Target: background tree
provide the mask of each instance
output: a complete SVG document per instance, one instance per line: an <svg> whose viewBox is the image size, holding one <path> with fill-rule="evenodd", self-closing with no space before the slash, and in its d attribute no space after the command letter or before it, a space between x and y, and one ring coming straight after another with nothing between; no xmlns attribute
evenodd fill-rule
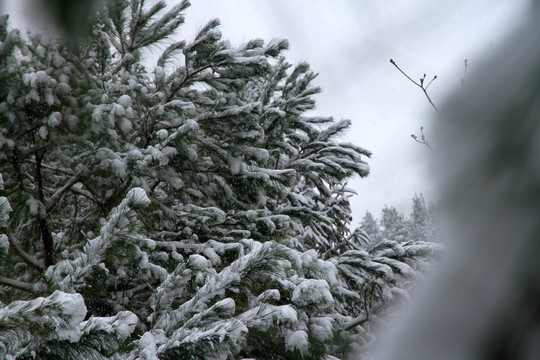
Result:
<svg viewBox="0 0 540 360"><path fill-rule="evenodd" d="M377 242L383 239L388 239L400 242L403 241L438 242L438 230L436 218L437 210L433 205L427 207L422 194L413 196L412 203L411 214L407 218L394 207L385 206L381 212L380 220L375 219L371 213L367 210L360 224L361 228L369 238L371 242Z"/></svg>

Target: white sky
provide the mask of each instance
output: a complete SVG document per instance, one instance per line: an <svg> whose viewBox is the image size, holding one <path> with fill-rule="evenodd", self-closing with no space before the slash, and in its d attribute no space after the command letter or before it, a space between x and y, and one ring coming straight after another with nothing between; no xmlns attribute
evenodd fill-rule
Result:
<svg viewBox="0 0 540 360"><path fill-rule="evenodd" d="M229 0L192 0L192 6L187 10L186 22L178 36L189 39L209 20L218 17L221 21L224 38L236 45L254 38L270 39L275 37L289 39L291 47L287 55L290 62L308 61L319 76L315 82L324 90L318 97L317 114L352 119L353 125L346 139L373 152L373 156L369 161L371 175L365 179L355 179L348 185L359 193L351 200L355 222L359 221L367 209L378 216L385 203L407 213L414 193L423 193L428 201L435 200L436 192L431 182L428 169L431 155L428 149L412 140L409 134L418 132L421 125L425 126L428 137L435 114L420 89L413 85L388 62L391 57L415 80L426 73L429 78L436 74L439 78L430 86L430 95L435 103L440 105L446 95L459 88L464 68L463 61L468 58L470 74L481 62L482 55L494 48L498 41L522 21L529 7L529 0L460 0L452 1L430 0ZM27 1L13 0L6 2L8 11L12 14L11 23L21 28ZM170 5L176 1L166 0Z"/></svg>

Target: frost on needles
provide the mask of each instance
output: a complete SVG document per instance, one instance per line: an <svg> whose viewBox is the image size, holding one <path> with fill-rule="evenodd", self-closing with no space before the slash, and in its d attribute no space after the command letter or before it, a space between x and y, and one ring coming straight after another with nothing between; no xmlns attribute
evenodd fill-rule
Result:
<svg viewBox="0 0 540 360"><path fill-rule="evenodd" d="M79 359L128 359L347 358L350 353L369 348L377 324L413 283L418 271L438 250L437 243L400 237L371 240L362 229L351 229L348 178L368 175L369 150L338 140L351 121L305 115L315 108L314 96L321 90L310 83L316 76L305 62L293 67L282 56L288 41L255 39L236 48L222 39L217 19L202 27L193 39L174 42L173 36L184 20L187 0L169 9L160 1L146 7L144 1L114 1L100 10L89 36L76 45L38 33L23 34L8 27L8 16L0 17L0 171L3 177L0 201L0 358ZM147 64L158 53L157 64Z"/></svg>

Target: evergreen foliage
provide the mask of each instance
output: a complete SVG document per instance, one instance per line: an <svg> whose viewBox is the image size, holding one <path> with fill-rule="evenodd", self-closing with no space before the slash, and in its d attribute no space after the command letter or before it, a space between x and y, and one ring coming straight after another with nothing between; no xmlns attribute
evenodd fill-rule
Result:
<svg viewBox="0 0 540 360"><path fill-rule="evenodd" d="M374 340L372 329L389 306L407 293L419 269L439 248L425 238L390 237L375 242L360 228L351 231L348 178L368 175L367 150L339 140L351 121L307 116L320 89L311 84L316 75L305 62L293 67L282 56L289 44L283 40L253 40L236 48L221 38L218 20L209 21L191 41L173 42L173 35L184 20L187 0L167 10L162 0L148 7L143 0L113 0L98 13L91 35L75 46L41 34L22 34L7 27L7 16L0 18L0 159L0 171L4 178L0 200L0 357L84 359L219 359L249 357L284 359L348 357ZM147 69L142 62L155 51L161 51L155 67Z"/></svg>
<svg viewBox="0 0 540 360"><path fill-rule="evenodd" d="M410 216L407 218L394 207L384 206L379 220L375 219L371 213L367 210L361 222L361 228L366 234L372 242L378 242L384 240L392 240L398 242L410 241L421 242L438 242L437 227L437 211L433 206L427 207L422 194L413 196Z"/></svg>

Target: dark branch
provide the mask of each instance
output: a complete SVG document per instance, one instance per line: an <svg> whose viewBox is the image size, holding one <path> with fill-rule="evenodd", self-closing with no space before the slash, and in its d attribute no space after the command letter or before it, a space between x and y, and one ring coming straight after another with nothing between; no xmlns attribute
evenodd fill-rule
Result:
<svg viewBox="0 0 540 360"><path fill-rule="evenodd" d="M50 230L48 225L46 216L39 219L39 226L43 245L44 255L44 259L45 267L51 266L54 262L54 247L53 238ZM43 157L43 153L37 152L35 157L36 165L36 176L38 197L41 203L45 205L45 200L43 184L43 180L41 170L41 165Z"/></svg>
<svg viewBox="0 0 540 360"><path fill-rule="evenodd" d="M49 212L60 200L65 192L67 191L80 180L80 176L81 175L77 174L67 181L67 183L59 189L51 196L47 202L46 207L46 211Z"/></svg>
<svg viewBox="0 0 540 360"><path fill-rule="evenodd" d="M34 288L32 284L8 278L1 276L0 277L0 285L8 286L14 288L21 290L32 292L34 292Z"/></svg>
<svg viewBox="0 0 540 360"><path fill-rule="evenodd" d="M9 237L9 242L11 247L24 263L33 268L37 270L41 273L46 269L44 262L37 259L33 257L29 254L27 253L15 243L11 237Z"/></svg>

